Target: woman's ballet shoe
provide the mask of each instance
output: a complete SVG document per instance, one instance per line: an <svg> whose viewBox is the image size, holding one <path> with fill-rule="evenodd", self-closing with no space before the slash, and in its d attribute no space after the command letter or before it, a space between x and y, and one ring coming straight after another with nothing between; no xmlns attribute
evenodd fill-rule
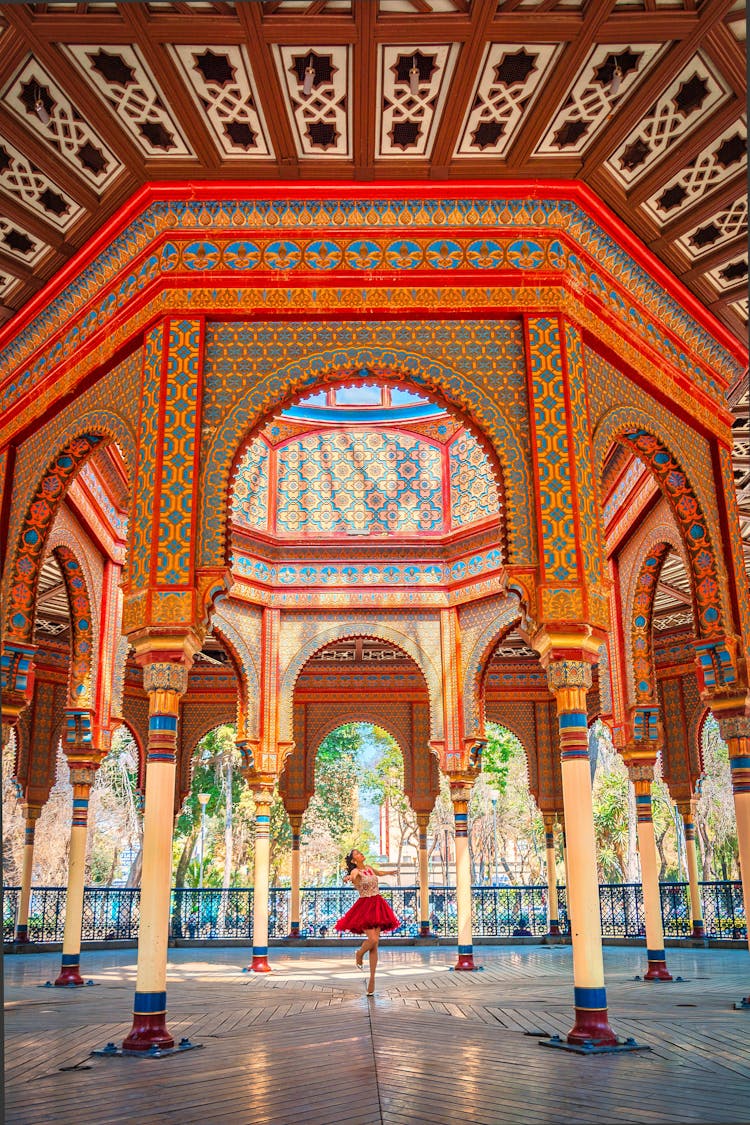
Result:
<svg viewBox="0 0 750 1125"><path fill-rule="evenodd" d="M374 990L372 991L368 991L366 994L367 997L373 997L375 994Z"/></svg>
<svg viewBox="0 0 750 1125"><path fill-rule="evenodd" d="M360 971L364 971L363 961L360 959L358 954L355 954L355 963L357 967Z"/></svg>

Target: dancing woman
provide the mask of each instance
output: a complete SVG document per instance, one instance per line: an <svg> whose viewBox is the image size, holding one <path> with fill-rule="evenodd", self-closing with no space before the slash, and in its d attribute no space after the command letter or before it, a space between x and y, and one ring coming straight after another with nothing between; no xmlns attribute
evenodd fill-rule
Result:
<svg viewBox="0 0 750 1125"><path fill-rule="evenodd" d="M354 849L346 856L347 874L344 881L351 881L358 891L359 897L353 906L334 925L338 932L348 931L365 935L365 940L356 952L355 959L358 968L364 969L363 961L365 953L369 953L369 977L367 995L374 996L375 974L378 957L378 945L381 932L395 930L401 923L386 901L378 892L378 877L386 874L366 864L365 857L360 851Z"/></svg>

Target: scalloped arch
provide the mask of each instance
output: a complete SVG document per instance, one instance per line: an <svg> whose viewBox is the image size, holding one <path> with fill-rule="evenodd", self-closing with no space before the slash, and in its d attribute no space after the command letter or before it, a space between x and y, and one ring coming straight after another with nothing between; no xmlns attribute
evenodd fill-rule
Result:
<svg viewBox="0 0 750 1125"><path fill-rule="evenodd" d="M223 599L219 599L215 604L211 619L213 628L231 651L235 665L235 670L239 672L240 697L238 701L237 712L232 721L237 721L237 741L259 737L259 714L260 682L258 666L247 642L235 625L222 611Z"/></svg>
<svg viewBox="0 0 750 1125"><path fill-rule="evenodd" d="M279 690L279 736L281 741L293 743L293 699L296 682L305 664L318 651L333 642L360 637L384 640L397 647L413 660L425 679L430 705L430 739L439 741L443 736L443 698L441 677L427 653L409 635L394 627L377 621L343 621L339 624L326 624L300 647L283 672Z"/></svg>
<svg viewBox="0 0 750 1125"><path fill-rule="evenodd" d="M226 531L236 458L243 444L270 411L288 399L319 384L347 379L366 369L369 376L415 385L438 395L464 415L479 437L488 441L501 468L501 492L506 513L509 562L526 565L534 563L533 518L530 502L531 484L526 457L516 432L497 403L465 376L425 356L405 351L376 347L331 350L307 357L304 362L294 361L242 391L224 417L202 459L199 507L201 567L223 566L226 552Z"/></svg>
<svg viewBox="0 0 750 1125"><path fill-rule="evenodd" d="M499 641L511 628L522 620L523 610L519 596L514 593L508 593L503 606L487 624L475 641L465 668L463 680L463 700L465 731L466 737L483 737L484 717L482 703L482 682L487 660Z"/></svg>
<svg viewBox="0 0 750 1125"><path fill-rule="evenodd" d="M711 540L708 519L687 474L671 450L671 436L665 436L659 422L642 409L624 407L614 409L600 421L593 438L595 471L600 479L606 452L615 440L626 442L655 478L673 513L690 566L691 584L696 611L697 631L702 639L717 639L734 630L725 628L732 615L727 612L727 592L724 572Z"/></svg>

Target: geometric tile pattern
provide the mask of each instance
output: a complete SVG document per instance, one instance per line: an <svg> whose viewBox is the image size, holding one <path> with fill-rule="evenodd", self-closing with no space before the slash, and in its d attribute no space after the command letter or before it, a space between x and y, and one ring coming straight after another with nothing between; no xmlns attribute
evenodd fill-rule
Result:
<svg viewBox="0 0 750 1125"><path fill-rule="evenodd" d="M634 183L675 144L701 124L708 112L719 105L729 97L729 89L718 73L707 65L700 54L696 54L664 91L658 99L606 162L607 169L627 188Z"/></svg>
<svg viewBox="0 0 750 1125"><path fill-rule="evenodd" d="M673 801L688 800L695 794L695 784L702 771L698 731L701 717L707 708L701 700L695 673L660 679L661 716L664 729L664 746L662 750L662 773Z"/></svg>
<svg viewBox="0 0 750 1125"><path fill-rule="evenodd" d="M451 523L454 528L463 527L478 520L497 515L499 511L499 501L497 485L492 477L486 454L474 436L467 431L463 431L449 446L450 470Z"/></svg>
<svg viewBox="0 0 750 1125"><path fill-rule="evenodd" d="M114 46L108 42L106 47L94 45L66 45L66 53L83 76L94 88L98 96L118 118L148 158L165 154L187 156L194 155L181 133L179 125L166 108L166 100L137 47L123 44Z"/></svg>
<svg viewBox="0 0 750 1125"><path fill-rule="evenodd" d="M273 407L320 382L355 370L386 379L395 375L428 392L432 388L475 422L493 444L502 466L510 562L534 561L533 521L529 504L531 484L523 343L520 321L472 322L419 321L413 322L299 322L240 324L209 322L206 328L205 381L203 401L204 435L202 453L200 553L203 566L223 556L224 516L229 488L228 469L245 434ZM279 369L282 355L288 364ZM248 371L255 373L251 384Z"/></svg>
<svg viewBox="0 0 750 1125"><path fill-rule="evenodd" d="M143 359L137 463L137 473L134 491L133 524L131 532L131 550L130 579L134 589L144 589L148 584L151 565L151 549L155 485L157 480L157 460L164 325L158 324L146 335Z"/></svg>
<svg viewBox="0 0 750 1125"><path fill-rule="evenodd" d="M697 204L707 193L715 190L742 171L747 163L747 131L745 118L732 124L700 151L698 155L649 197L642 205L644 210L662 225L677 216L680 210Z"/></svg>
<svg viewBox="0 0 750 1125"><path fill-rule="evenodd" d="M628 100L658 57L663 53L663 45L638 43L636 48L620 43L597 45L581 68L544 137L535 150L538 155L554 155L583 152L605 126L614 110ZM620 80L616 87L613 81L616 68L620 70Z"/></svg>
<svg viewBox="0 0 750 1125"><path fill-rule="evenodd" d="M202 336L202 321L172 321L169 326L164 425L161 455L161 477L157 571L157 581L171 585L188 583L190 574L192 555L193 520L186 520L186 508L194 489L194 466Z"/></svg>
<svg viewBox="0 0 750 1125"><path fill-rule="evenodd" d="M379 140L377 154L378 158L399 157L405 154L427 156L431 153L436 127L442 112L459 49L458 43L416 47L379 44L377 94L379 110Z"/></svg>
<svg viewBox="0 0 750 1125"><path fill-rule="evenodd" d="M59 562L65 583L71 618L71 651L69 701L70 706L85 709L94 707L93 689L94 667L93 624L90 600L80 563L70 548L60 545L55 548L55 554Z"/></svg>
<svg viewBox="0 0 750 1125"><path fill-rule="evenodd" d="M408 534L445 531L442 497L441 450L411 434L392 431L326 430L286 443L276 451L278 499L276 513L277 533L297 535L351 533L370 535Z"/></svg>
<svg viewBox="0 0 750 1125"><path fill-rule="evenodd" d="M211 128L219 151L229 158L243 159L273 155L260 105L246 44L213 46L184 45L169 44L167 48L181 70L198 110L205 114L207 123Z"/></svg>
<svg viewBox="0 0 750 1125"><path fill-rule="evenodd" d="M487 44L456 149L455 155L468 155L501 156L506 152L514 138L523 116L542 89L544 80L560 52L560 47L552 44L524 44L493 43Z"/></svg>
<svg viewBox="0 0 750 1125"><path fill-rule="evenodd" d="M348 45L309 48L274 44L273 51L279 78L287 94L286 104L299 157L320 156L346 158L351 156L352 148L351 126L352 114L352 48Z"/></svg>
<svg viewBox="0 0 750 1125"><path fill-rule="evenodd" d="M71 226L84 212L82 207L67 193L60 188L47 176L20 150L3 137L0 143L0 187L19 203L27 207L46 222L62 231Z"/></svg>
<svg viewBox="0 0 750 1125"><path fill-rule="evenodd" d="M724 631L723 613L717 571L717 563L706 522L699 503L684 473L678 463L656 437L641 428L622 434L641 460L649 467L663 491L676 518L691 566L696 602L697 625L701 638L719 637Z"/></svg>
<svg viewBox="0 0 750 1125"><path fill-rule="evenodd" d="M23 533L17 545L15 557L8 571L11 577L4 639L30 643L32 639L37 587L48 536L60 501L64 496L81 463L90 457L102 440L98 434L76 437L56 456L38 485L25 517Z"/></svg>
<svg viewBox="0 0 750 1125"><path fill-rule="evenodd" d="M534 411L544 568L546 581L563 582L578 579L576 532L572 498L566 413L564 404L561 344L558 321L547 318L530 318L528 322L530 360L534 399Z"/></svg>
<svg viewBox="0 0 750 1125"><path fill-rule="evenodd" d="M268 479L269 449L263 437L258 437L247 446L242 454L234 478L231 502L231 519L241 526L266 530L268 526Z"/></svg>
<svg viewBox="0 0 750 1125"><path fill-rule="evenodd" d="M748 196L741 196L709 218L703 220L675 241L693 261L736 238L747 237Z"/></svg>
<svg viewBox="0 0 750 1125"><path fill-rule="evenodd" d="M124 166L114 155L80 110L71 102L61 88L31 55L6 85L2 93L3 105L72 168L77 177L81 177L99 193L122 173ZM34 110L36 100L41 100L50 118L45 124Z"/></svg>
<svg viewBox="0 0 750 1125"><path fill-rule="evenodd" d="M643 560L634 591L631 630L631 646L636 704L654 704L656 700L656 689L653 653L653 619L654 599L662 566L671 549L670 543L659 543Z"/></svg>

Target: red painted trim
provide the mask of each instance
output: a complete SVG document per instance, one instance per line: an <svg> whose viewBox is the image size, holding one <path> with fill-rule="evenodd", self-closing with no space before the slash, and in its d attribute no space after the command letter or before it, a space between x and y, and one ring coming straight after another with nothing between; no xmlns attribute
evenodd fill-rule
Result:
<svg viewBox="0 0 750 1125"><path fill-rule="evenodd" d="M104 726L109 721L109 707L105 712L104 701L104 686L102 668L106 643L108 662L114 655L114 651L110 647L109 643L111 639L108 634L109 610L109 603L112 592L113 563L108 559L103 559L103 566L102 590L98 608L99 618L99 626L97 642L97 659L96 692L94 707L94 711L99 726ZM113 666L110 671L114 673Z"/></svg>
<svg viewBox="0 0 750 1125"><path fill-rule="evenodd" d="M528 199L567 199L579 206L667 291L673 293L684 308L742 363L747 361L746 353L733 335L588 187L578 182L541 179L536 181L521 180L493 181L457 180L448 182L382 181L364 184L345 184L335 181L310 182L306 181L267 182L219 181L171 183L153 182L142 186L66 264L58 273L0 332L0 348L6 344L59 294L126 226L152 203L159 200L212 199L281 200L303 196L310 201L331 198L362 199L373 197L414 199L456 197L479 199L504 199L522 196Z"/></svg>
<svg viewBox="0 0 750 1125"><path fill-rule="evenodd" d="M613 593L615 608L615 629L616 639L615 652L610 654L610 663L613 667L616 661L618 670L619 690L619 712L618 716L613 692L613 710L615 717L621 723L627 720L630 697L628 683L625 639L619 557L613 557L610 561L613 573Z"/></svg>

